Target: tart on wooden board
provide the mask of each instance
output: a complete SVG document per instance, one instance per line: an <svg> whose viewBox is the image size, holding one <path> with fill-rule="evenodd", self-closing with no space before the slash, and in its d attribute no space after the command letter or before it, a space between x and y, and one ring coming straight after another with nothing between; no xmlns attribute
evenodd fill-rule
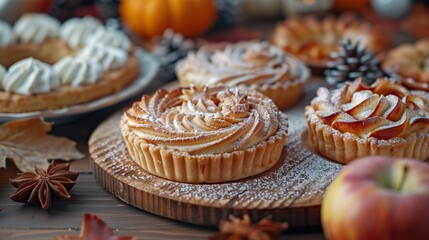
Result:
<svg viewBox="0 0 429 240"><path fill-rule="evenodd" d="M329 90L325 88L321 88L317 91L317 95L305 109L305 113L308 125L310 140L317 151L329 159L342 163L347 163L359 157L371 155L380 155L413 158L423 160L429 158L429 94L417 91L411 91L400 84L384 77L369 86L364 84L358 79L335 90Z"/></svg>

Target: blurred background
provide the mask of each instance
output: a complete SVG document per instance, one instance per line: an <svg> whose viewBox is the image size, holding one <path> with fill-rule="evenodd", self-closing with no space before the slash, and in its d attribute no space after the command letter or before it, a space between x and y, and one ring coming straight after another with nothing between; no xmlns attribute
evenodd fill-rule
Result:
<svg viewBox="0 0 429 240"><path fill-rule="evenodd" d="M305 15L310 14L321 16L346 12L352 12L368 21L385 29L387 34L395 34L395 44L412 41L418 38L429 37L429 0L281 0L114 0L0 0L0 19L14 23L24 12L40 12L47 13L63 21L73 17L93 16L99 19L109 26L121 29L131 36L135 43L152 52L158 56L164 69L162 78L167 81L174 79L174 66L177 61L206 41L227 41L236 42L241 40L260 39L267 39L272 31L276 22L293 15Z"/></svg>

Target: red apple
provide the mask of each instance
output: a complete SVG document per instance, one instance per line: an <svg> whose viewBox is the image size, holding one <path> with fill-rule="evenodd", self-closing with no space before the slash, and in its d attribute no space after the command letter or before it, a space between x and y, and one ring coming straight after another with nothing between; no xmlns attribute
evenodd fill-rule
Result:
<svg viewBox="0 0 429 240"><path fill-rule="evenodd" d="M429 239L429 164L418 160L393 158L380 156L369 156L354 161L345 167L329 187L323 200L321 213L323 229L326 237L331 240L378 240L383 239L396 240Z"/></svg>

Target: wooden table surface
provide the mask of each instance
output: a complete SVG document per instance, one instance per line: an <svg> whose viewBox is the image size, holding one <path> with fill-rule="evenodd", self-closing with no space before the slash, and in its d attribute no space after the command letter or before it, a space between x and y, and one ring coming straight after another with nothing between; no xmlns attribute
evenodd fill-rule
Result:
<svg viewBox="0 0 429 240"><path fill-rule="evenodd" d="M206 239L217 231L215 229L182 223L157 216L125 204L101 187L94 177L89 166L87 142L92 132L102 120L139 98L138 95L128 101L109 108L88 114L73 122L60 125L54 125L53 134L60 136L65 136L77 142L79 150L88 157L71 162L71 170L80 172L77 182L70 193L72 198L66 201L54 201L50 210L46 211L37 206L30 206L12 201L9 197L16 189L9 183L8 179L15 177L18 172L12 162L7 162L7 169L0 169L0 216L0 239L51 239L54 235L65 234L79 234L80 228L84 213L94 213L101 217L115 231L115 235L133 235L141 239ZM285 232L281 239L324 239L321 228L305 228L301 229L291 229ZM155 82L143 92L151 92L163 83Z"/></svg>
<svg viewBox="0 0 429 240"><path fill-rule="evenodd" d="M8 197L16 190L7 179L15 177L18 171L12 163L8 162L7 169L0 169L0 219L0 239L50 239L56 235L79 233L84 213L94 213L101 217L115 231L115 235L133 235L141 239L206 239L217 231L216 229L187 224L159 217L128 205L124 203L102 188L92 175L88 160L88 150L87 143L90 135L100 122L115 112L140 98L137 96L127 101L109 108L88 114L73 122L66 124L54 126L53 134L60 136L65 136L77 142L79 151L85 153L87 157L71 163L71 170L81 172L76 184L70 193L72 198L66 201L54 201L52 208L48 211L43 210L39 207L14 202ZM273 21L249 23L238 31L215 33L209 36L209 40L228 40L235 37L237 41L241 36L248 35L242 39L250 37L262 39L267 39L274 25ZM283 234L281 239L300 239L309 240L324 239L321 227L315 228L290 229ZM399 34L393 38L395 45L401 42L410 41L409 35ZM148 93L153 91L164 83L156 81L143 91Z"/></svg>

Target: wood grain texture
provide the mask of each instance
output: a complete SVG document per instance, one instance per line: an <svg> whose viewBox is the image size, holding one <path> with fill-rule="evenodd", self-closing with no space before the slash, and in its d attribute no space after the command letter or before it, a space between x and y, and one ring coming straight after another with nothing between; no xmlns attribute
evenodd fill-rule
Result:
<svg viewBox="0 0 429 240"><path fill-rule="evenodd" d="M72 198L67 201L54 201L51 209L46 211L37 206L30 206L12 201L9 197L16 189L9 183L8 179L15 177L18 171L12 162L7 161L7 169L0 169L0 208L0 239L23 240L52 239L52 236L60 234L77 234L80 230L81 222L84 214L89 212L97 214L113 228L116 235L133 235L141 239L205 239L216 232L216 228L203 227L195 225L182 223L157 216L126 204L100 186L92 174L88 160L89 156L79 160L71 162L71 169L81 173L76 184L71 192ZM87 143L91 133L98 124L123 106L129 105L131 101L119 105L91 113L74 122L63 125L54 125L53 134L60 136L65 136L78 142L78 149L87 154ZM288 230L280 239L294 240L298 239L319 240L324 239L321 227L306 227Z"/></svg>
<svg viewBox="0 0 429 240"><path fill-rule="evenodd" d="M260 175L235 182L220 184L190 184L174 182L148 174L131 160L119 129L119 120L123 110L118 112L102 123L95 131L89 140L89 149L92 159L91 164L95 176L106 189L125 202L149 212L165 217L185 222L209 226L216 226L221 219L225 219L231 214L240 216L247 212L254 222L270 214L276 221L286 221L292 226L320 226L320 206L324 191L343 166L329 161L312 152L311 147L307 140L306 123L303 112L304 107L314 95L315 90L321 82L314 81L306 86L304 97L299 104L287 112L290 122L289 134L279 163L269 171Z"/></svg>
<svg viewBox="0 0 429 240"><path fill-rule="evenodd" d="M140 239L176 239L180 240L191 239L206 239L217 231L216 229L186 224L159 217L128 205L122 202L99 185L92 174L81 173L75 186L71 191L72 199L65 201L54 201L51 209L46 211L37 206L30 206L10 200L8 196L16 190L7 180L16 175L17 170L10 166L9 168L0 170L0 205L3 209L0 213L0 239L21 240L41 240L52 239L54 235L73 234L78 234L84 214L90 212L98 215L113 229L115 235L131 235L136 236ZM307 239L318 240L323 239L320 228L306 228L289 231L280 239Z"/></svg>

